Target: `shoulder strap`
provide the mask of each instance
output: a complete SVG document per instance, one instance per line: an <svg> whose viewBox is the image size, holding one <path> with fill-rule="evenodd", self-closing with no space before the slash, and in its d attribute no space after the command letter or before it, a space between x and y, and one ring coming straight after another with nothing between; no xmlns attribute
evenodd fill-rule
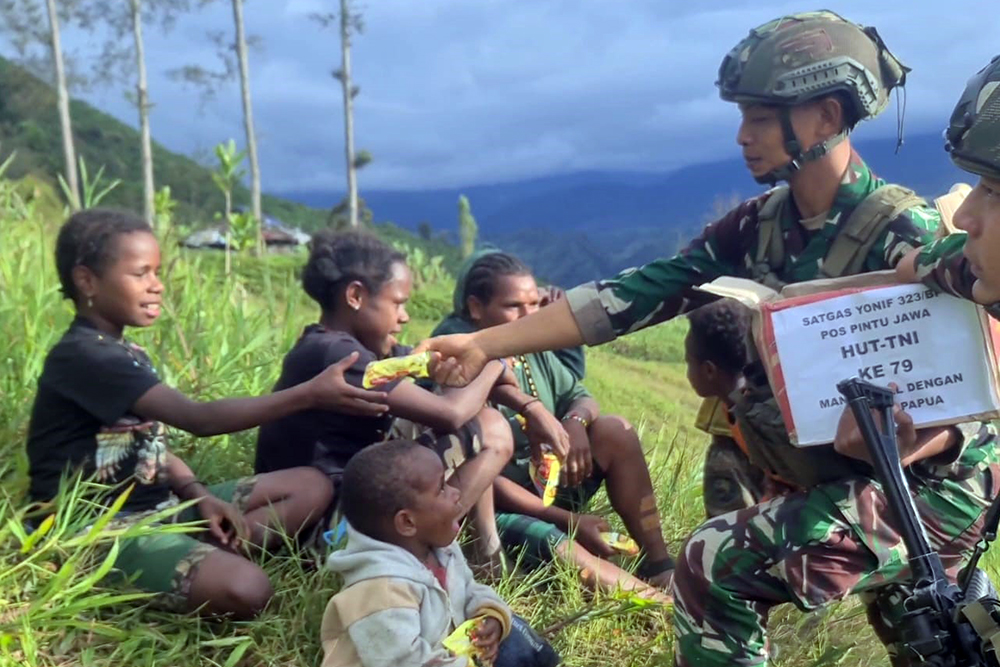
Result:
<svg viewBox="0 0 1000 667"><path fill-rule="evenodd" d="M790 192L788 186L779 186L770 191L767 198L758 211L758 239L752 277L756 281L769 286L774 282L778 283L777 289L781 288L774 271L784 265L784 245L781 227L781 217Z"/></svg>
<svg viewBox="0 0 1000 667"><path fill-rule="evenodd" d="M951 187L948 193L935 199L934 204L940 215L941 223L937 231L936 237L940 238L960 232L954 225L953 218L955 212L965 199L971 190L971 186L965 183L957 183Z"/></svg>
<svg viewBox="0 0 1000 667"><path fill-rule="evenodd" d="M886 184L873 191L856 207L840 229L824 259L820 272L823 277L832 278L855 274L861 271L870 250L886 226L906 210L913 207L926 204L925 200L907 188L893 184Z"/></svg>

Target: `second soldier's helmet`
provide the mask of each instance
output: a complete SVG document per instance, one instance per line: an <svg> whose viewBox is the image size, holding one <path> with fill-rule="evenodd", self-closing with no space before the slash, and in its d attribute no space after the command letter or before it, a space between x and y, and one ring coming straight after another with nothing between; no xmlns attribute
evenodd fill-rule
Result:
<svg viewBox="0 0 1000 667"><path fill-rule="evenodd" d="M996 56L990 63L970 79L963 94L954 110L948 127L945 133L946 149L957 166L964 170L994 179L1000 179L1000 56Z"/></svg>
<svg viewBox="0 0 1000 667"><path fill-rule="evenodd" d="M888 50L874 28L859 26L832 12L823 10L781 17L757 27L728 53L720 66L717 85L724 100L744 103L789 106L839 92L853 108L845 111L845 116L855 121L876 116L887 107L890 89L905 83L907 68Z"/></svg>

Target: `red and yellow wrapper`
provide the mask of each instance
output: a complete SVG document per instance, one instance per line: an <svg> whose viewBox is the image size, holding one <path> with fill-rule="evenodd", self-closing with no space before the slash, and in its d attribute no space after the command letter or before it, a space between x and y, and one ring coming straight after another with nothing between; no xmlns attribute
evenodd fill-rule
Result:
<svg viewBox="0 0 1000 667"><path fill-rule="evenodd" d="M474 665L482 665L480 650L473 643L476 637L476 633L486 616L478 616L462 623L446 638L442 641L442 645L457 657L466 657Z"/></svg>
<svg viewBox="0 0 1000 667"><path fill-rule="evenodd" d="M535 465L534 461L529 461L529 474L538 491L542 496L543 506L548 507L554 502L558 488L561 464L556 455L550 452L544 452L539 466Z"/></svg>
<svg viewBox="0 0 1000 667"><path fill-rule="evenodd" d="M617 551L628 556L635 556L639 554L640 549L637 543L627 535L619 532L601 532L600 536L604 542Z"/></svg>
<svg viewBox="0 0 1000 667"><path fill-rule="evenodd" d="M389 358L370 362L364 372L362 386L366 389L374 388L404 377L421 378L429 377L429 364L431 357L430 351L423 353Z"/></svg>

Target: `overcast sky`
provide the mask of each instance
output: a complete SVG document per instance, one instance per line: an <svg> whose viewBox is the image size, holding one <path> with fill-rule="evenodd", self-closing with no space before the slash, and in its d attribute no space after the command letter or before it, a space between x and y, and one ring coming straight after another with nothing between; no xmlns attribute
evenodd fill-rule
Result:
<svg viewBox="0 0 1000 667"><path fill-rule="evenodd" d="M356 147L371 151L375 161L361 172L361 187L405 189L485 183L579 170L663 170L735 155L736 107L719 100L714 83L720 59L750 28L779 15L814 7L778 2L643 0L369 0L357 3L364 15L365 32L354 40L353 75L362 92L356 99ZM252 88L265 191L343 189L343 137L340 89L329 73L340 66L337 34L325 32L307 18L312 11L331 11L337 0L246 0L247 31L262 38L262 50L251 53ZM968 77L1000 51L1000 16L994 0L913 0L907 3L842 0L828 6L855 21L876 26L891 49L913 69L907 88L906 126L909 133L941 130ZM206 30L233 30L229 1L223 0L183 19L166 35L147 27L147 57L154 138L172 150L191 154L231 137L243 144L238 85L234 82L202 109L196 92L167 77L166 70L191 62L211 67L216 60ZM135 113L118 88L88 95L96 105L135 126ZM889 136L895 134L895 103L879 120L859 128L861 136ZM72 33L65 38L71 48L83 52L88 39Z"/></svg>

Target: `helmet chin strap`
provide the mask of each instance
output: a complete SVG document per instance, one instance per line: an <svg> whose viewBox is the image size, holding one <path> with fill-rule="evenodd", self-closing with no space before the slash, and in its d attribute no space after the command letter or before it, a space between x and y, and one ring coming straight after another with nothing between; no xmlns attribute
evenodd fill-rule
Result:
<svg viewBox="0 0 1000 667"><path fill-rule="evenodd" d="M790 107L785 106L780 109L779 115L784 139L784 149L791 157L790 162L754 179L759 183L773 186L779 181L787 181L807 163L820 159L836 146L847 138L847 130L843 130L839 133L817 144L803 152L800 144L795 136L791 121Z"/></svg>

